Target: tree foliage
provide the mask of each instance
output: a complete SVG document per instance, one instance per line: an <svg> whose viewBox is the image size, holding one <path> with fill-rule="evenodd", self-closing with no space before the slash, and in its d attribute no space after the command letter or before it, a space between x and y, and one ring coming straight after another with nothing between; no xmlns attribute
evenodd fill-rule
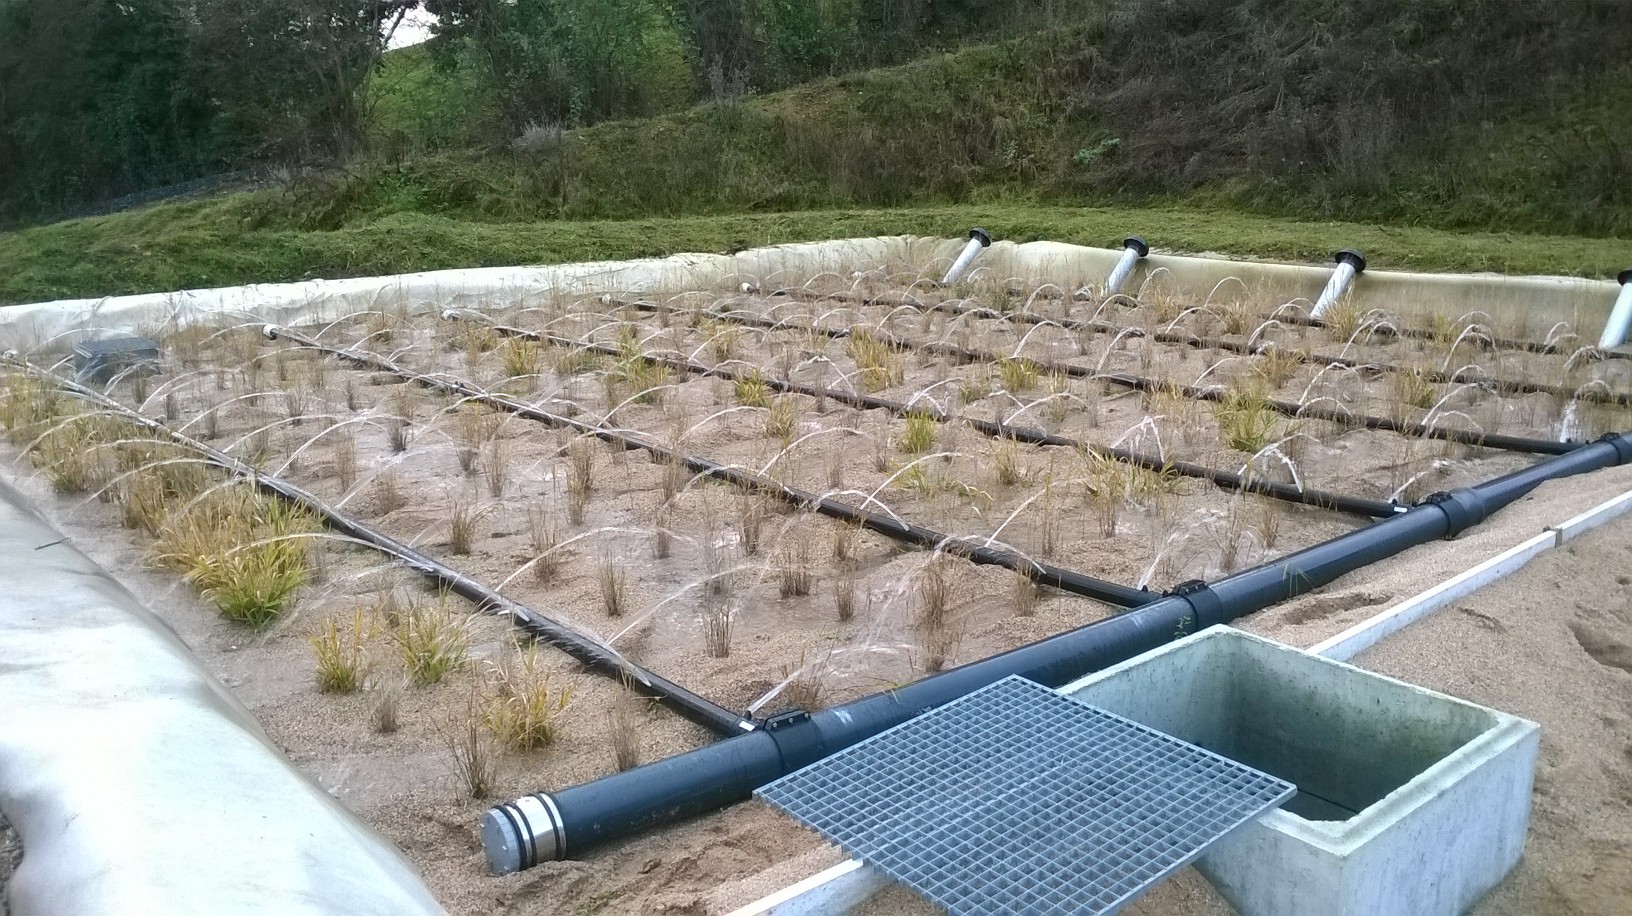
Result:
<svg viewBox="0 0 1632 916"><path fill-rule="evenodd" d="M57 211L74 205L255 163L334 158L352 152L361 133L363 86L383 47L382 30L418 0L19 0L0 0L0 217Z"/></svg>

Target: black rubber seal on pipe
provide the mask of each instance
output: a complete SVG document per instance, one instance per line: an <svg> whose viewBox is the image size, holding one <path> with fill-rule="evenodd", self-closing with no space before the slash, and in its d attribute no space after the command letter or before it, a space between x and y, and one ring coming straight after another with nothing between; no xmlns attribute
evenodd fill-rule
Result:
<svg viewBox="0 0 1632 916"><path fill-rule="evenodd" d="M992 239L989 233L981 227L975 227L970 230L969 235L969 239L979 241L982 248L989 247L992 243Z"/></svg>
<svg viewBox="0 0 1632 916"><path fill-rule="evenodd" d="M1626 285L1632 281L1632 267L1621 270L1617 276L1617 282L1621 285Z"/></svg>
<svg viewBox="0 0 1632 916"><path fill-rule="evenodd" d="M1145 258L1151 249L1144 239L1138 236L1127 236L1123 242L1123 247L1134 249L1140 258Z"/></svg>
<svg viewBox="0 0 1632 916"><path fill-rule="evenodd" d="M1351 265L1357 274L1366 270L1367 262L1363 253L1356 249L1346 248L1337 252L1334 259L1338 263L1347 263Z"/></svg>

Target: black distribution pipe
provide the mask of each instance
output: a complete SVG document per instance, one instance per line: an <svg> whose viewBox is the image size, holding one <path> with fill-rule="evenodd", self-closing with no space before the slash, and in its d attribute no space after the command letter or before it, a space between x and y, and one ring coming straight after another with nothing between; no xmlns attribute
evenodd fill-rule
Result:
<svg viewBox="0 0 1632 916"><path fill-rule="evenodd" d="M1334 422L1349 426L1503 450L1537 454L1564 454L1580 444L1483 432L1424 424L1270 399L1262 406L1287 417ZM1042 372L1061 374L1145 392L1171 390L1190 400L1221 402L1225 396L1221 389L1170 385L1164 381L1119 373L1099 373L1087 367L1019 357ZM972 350L944 343L913 343L879 330L874 332L889 346L950 356L961 362L997 362L1005 358L994 352ZM851 335L852 331L791 323L757 316L725 313L722 320L763 328L811 330L837 340ZM1423 377L1433 382L1488 383L1500 389L1502 384L1513 385L1513 394L1542 392L1564 397L1565 388L1534 383L1491 383L1469 375L1428 372ZM1158 342L1197 344L1202 338L1164 333L1153 335ZM1358 369L1372 367L1353 360L1334 358L1326 363ZM1288 350L1303 362L1314 365L1319 360ZM1041 318L1037 323L1054 323L1066 328L1074 323ZM1240 343L1239 352L1254 355L1260 352ZM1383 371L1403 371L1394 366L1376 366ZM1596 399L1612 401L1628 397L1623 395ZM647 303L634 303L637 308L645 308Z"/></svg>
<svg viewBox="0 0 1632 916"><path fill-rule="evenodd" d="M844 705L811 714L795 711L770 718L759 731L554 793L539 792L489 810L481 820L481 834L491 869L497 874L513 872L545 860L580 855L596 847L644 829L697 815L749 798L756 788L922 713L1014 674L1054 688L1165 644L1179 635L1221 624L1321 586L1369 564L1436 539L1452 537L1546 481L1632 462L1632 434L1613 434L1578 450L1481 484L1435 495L1407 512L1211 584L1182 587L1162 600L1075 630Z"/></svg>
<svg viewBox="0 0 1632 916"><path fill-rule="evenodd" d="M625 449L645 451L662 461L679 463L694 474L724 481L747 491L764 493L788 504L867 529L897 541L953 554L977 564L999 566L1025 575L1038 584L1119 607L1137 607L1159 597L1148 590L1134 588L1037 561L967 539L961 539L889 516L856 508L836 500L791 487L765 475L686 454L633 433L564 417L488 392L455 377L430 376L407 369L381 356L328 346L289 330L268 325L264 331L271 338L283 337L302 346L334 355L344 360L388 372L415 383L452 394L541 423L572 429Z"/></svg>
<svg viewBox="0 0 1632 916"><path fill-rule="evenodd" d="M1068 447L1159 473L1167 473L1210 482L1224 489L1251 492L1291 503L1375 517L1387 517L1405 509L1395 503L1302 488L1188 462L1164 459L1131 450L1099 446L1085 441L1055 435L1036 429L970 417L960 417L931 406L909 405L867 395L806 385L779 378L766 377L757 379L778 392L800 394L820 400L824 398L859 409L881 409L899 416L914 414L926 416L944 424L962 420L984 435L1035 445ZM519 337L604 355L621 355L616 347L496 324L487 325L501 335ZM741 372L721 366L710 366L688 359L645 354L646 361L677 371L734 381L745 377Z"/></svg>
<svg viewBox="0 0 1632 916"><path fill-rule="evenodd" d="M908 305L918 309L997 320L1014 320L1029 324L1054 324L1066 329L1113 335L1124 332L1137 337L1149 337L1159 343L1182 345L1198 350L1216 349L1246 356L1260 355L1265 348L1250 341L1232 341L1175 331L1148 332L1145 328L1123 327L1109 322L1047 317L1029 312L1002 312L982 306L969 306L957 301L928 302L904 295L899 303L831 293L820 298L880 305ZM1420 371L1425 382L1453 384L1476 384L1504 394L1547 394L1564 399L1578 396L1574 388L1541 382L1487 377L1481 371ZM1389 364L1369 363L1355 359L1291 349L1281 350L1307 365L1330 365L1392 373L1416 371ZM1579 394L1581 399L1632 407L1632 394L1608 394L1594 390ZM1432 339L1433 331L1377 331L1378 336L1397 336ZM1272 316L1270 320L1319 328L1320 323L1293 317ZM1632 358L1632 354L1596 349L1594 358ZM1554 354L1570 352L1550 345L1536 344L1532 352ZM817 328L818 332L836 338L849 336L849 330ZM809 329L784 320L773 324L782 328ZM797 291L783 290L772 294L793 297ZM648 303L633 303L636 307L652 310ZM725 320L737 320L734 313L726 313ZM1480 338L1481 342L1490 343L1491 338ZM1502 349L1524 349L1516 346Z"/></svg>
<svg viewBox="0 0 1632 916"><path fill-rule="evenodd" d="M205 460L253 484L258 490L313 512L329 528L393 557L438 586L472 602L479 608L503 614L535 638L564 652L595 672L645 688L664 705L725 737L735 736L758 727L751 721L631 662L609 648L532 609L511 600L479 582L370 527L349 518L314 495L292 483L264 475L247 463L194 439L86 387L25 363L18 367L72 395L164 437L202 456Z"/></svg>

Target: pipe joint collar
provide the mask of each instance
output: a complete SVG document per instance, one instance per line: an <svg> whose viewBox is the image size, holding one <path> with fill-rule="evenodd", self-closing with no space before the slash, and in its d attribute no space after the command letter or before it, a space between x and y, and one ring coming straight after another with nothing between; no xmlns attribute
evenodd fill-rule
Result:
<svg viewBox="0 0 1632 916"><path fill-rule="evenodd" d="M781 763L781 772L785 774L793 772L819 759L824 755L825 743L819 728L812 722L809 714L799 709L774 716L766 721L761 731L774 741Z"/></svg>
<svg viewBox="0 0 1632 916"><path fill-rule="evenodd" d="M1632 434L1622 433L1606 433L1598 441L1611 445L1617 451L1618 465L1632 464Z"/></svg>
<svg viewBox="0 0 1632 916"><path fill-rule="evenodd" d="M1147 256L1150 250L1148 245L1145 240L1137 236L1130 236L1124 239L1123 248L1134 250L1140 258Z"/></svg>
<svg viewBox="0 0 1632 916"><path fill-rule="evenodd" d="M1365 270L1367 262L1363 253L1356 249L1342 249L1336 253L1334 260L1340 264L1349 264L1357 274Z"/></svg>
<svg viewBox="0 0 1632 916"><path fill-rule="evenodd" d="M982 248L988 247L992 244L992 239L989 233L985 229L978 227L970 229L969 236L970 240L979 241Z"/></svg>
<svg viewBox="0 0 1632 916"><path fill-rule="evenodd" d="M1462 488L1456 490L1439 492L1429 495L1422 504L1436 506L1445 514L1447 521L1446 539L1453 538L1468 528L1480 523L1488 516L1489 512L1483 497L1472 489Z"/></svg>
<svg viewBox="0 0 1632 916"><path fill-rule="evenodd" d="M1632 267L1628 267L1620 271L1617 276L1617 282L1621 285L1625 286L1632 282Z"/></svg>
<svg viewBox="0 0 1632 916"><path fill-rule="evenodd" d="M1223 603L1217 595L1204 581L1198 579L1182 582L1174 587L1171 594L1186 601L1192 609L1192 626L1187 629L1191 633L1198 632L1216 624L1227 622Z"/></svg>

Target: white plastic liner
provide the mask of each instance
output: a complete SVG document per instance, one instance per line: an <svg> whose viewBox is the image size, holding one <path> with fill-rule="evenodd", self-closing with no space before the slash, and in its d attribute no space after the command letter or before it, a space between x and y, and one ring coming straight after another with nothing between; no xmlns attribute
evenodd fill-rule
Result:
<svg viewBox="0 0 1632 916"><path fill-rule="evenodd" d="M262 732L249 712L203 670L183 643L133 596L35 514L18 492L0 481L0 810L21 836L25 855L8 889L12 916L131 916L135 914L292 914L296 916L427 916L444 912L400 853L314 783L297 772Z"/></svg>
<svg viewBox="0 0 1632 916"><path fill-rule="evenodd" d="M763 287L795 285L824 274L850 281L862 272L882 269L900 279L903 272L937 280L965 243L961 240L914 237L879 237L784 245L725 255L677 255L669 258L550 266L448 270L378 277L268 284L93 299L61 300L0 308L0 345L25 351L66 349L83 334L147 333L198 322L271 322L294 325L315 323L366 310L436 311L444 308L479 309L536 305L551 298L737 287L741 282ZM1541 334L1555 322L1567 322L1580 334L1598 335L1620 290L1614 282L1562 277L1513 277L1490 274L1426 274L1368 269L1357 278L1349 294L1358 307L1398 313L1437 311L1454 318L1481 312L1499 322L1522 316ZM1162 254L1157 251L1141 261L1122 291L1131 294L1159 291L1201 302L1251 297L1268 308L1290 301L1309 305L1324 286L1335 265L1294 265ZM1070 292L1085 286L1097 290L1114 267L1122 251L1050 242L996 243L979 254L967 281L1052 281Z"/></svg>

